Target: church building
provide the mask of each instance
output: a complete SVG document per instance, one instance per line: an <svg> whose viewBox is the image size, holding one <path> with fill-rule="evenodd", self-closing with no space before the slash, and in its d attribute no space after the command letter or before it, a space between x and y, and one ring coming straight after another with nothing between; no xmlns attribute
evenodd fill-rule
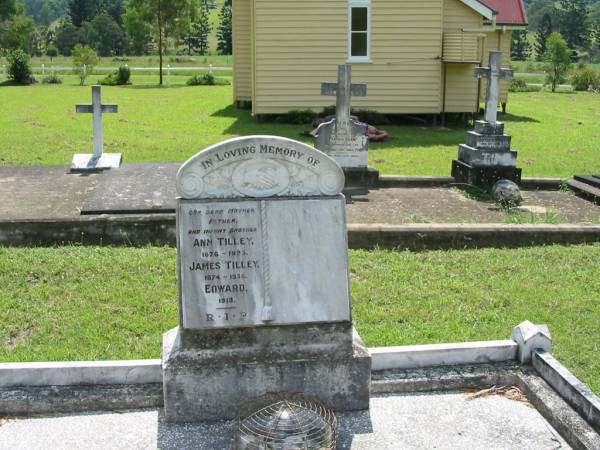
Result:
<svg viewBox="0 0 600 450"><path fill-rule="evenodd" d="M321 96L321 82L336 81L338 64L352 63L353 82L368 84L368 96L353 99L353 107L391 114L473 113L477 111L486 86L473 76L473 68L487 65L489 50L500 50L503 54L503 66L509 66L512 31L527 28L527 16L522 0L233 0L234 102L239 105L251 103L253 115L281 114L293 110L311 109L317 111L332 104L331 98ZM508 86L503 82L501 102L506 103Z"/></svg>

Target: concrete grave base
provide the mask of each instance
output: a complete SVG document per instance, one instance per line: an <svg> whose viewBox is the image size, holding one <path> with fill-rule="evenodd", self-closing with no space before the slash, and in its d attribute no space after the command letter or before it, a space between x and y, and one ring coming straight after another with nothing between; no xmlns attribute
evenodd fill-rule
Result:
<svg viewBox="0 0 600 450"><path fill-rule="evenodd" d="M521 182L521 177L522 169L517 167L508 166L484 167L475 167L458 160L453 160L452 165L452 177L459 183L471 184L483 188L489 188L500 179L507 179L518 184Z"/></svg>
<svg viewBox="0 0 600 450"><path fill-rule="evenodd" d="M120 167L122 159L122 155L119 153L103 153L99 159L94 160L94 154L75 154L71 163L70 172L75 173L99 171Z"/></svg>
<svg viewBox="0 0 600 450"><path fill-rule="evenodd" d="M267 393L274 392L299 392L319 398L334 410L339 411L369 409L371 355L350 322L302 325L223 329L219 330L185 330L176 328L164 334L162 365L165 419L171 422L192 422L235 418L238 407Z"/></svg>

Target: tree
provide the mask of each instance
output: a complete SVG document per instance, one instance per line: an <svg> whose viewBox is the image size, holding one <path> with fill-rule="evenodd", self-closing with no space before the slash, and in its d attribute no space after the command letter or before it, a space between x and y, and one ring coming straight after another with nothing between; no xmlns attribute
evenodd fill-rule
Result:
<svg viewBox="0 0 600 450"><path fill-rule="evenodd" d="M536 37L536 42L535 46L536 58L539 62L543 59L546 52L547 44L547 40L553 30L552 18L550 14L545 14L542 18Z"/></svg>
<svg viewBox="0 0 600 450"><path fill-rule="evenodd" d="M71 23L70 20L64 20L56 30L56 35L55 44L61 54L65 56L71 56L73 48L79 43L84 43L85 40L80 30Z"/></svg>
<svg viewBox="0 0 600 450"><path fill-rule="evenodd" d="M73 50L73 65L77 74L80 76L80 85L84 85L87 76L91 73L98 62L98 58L94 49L86 45L76 44Z"/></svg>
<svg viewBox="0 0 600 450"><path fill-rule="evenodd" d="M522 61L526 60L529 54L530 50L530 45L527 39L527 32L524 30L515 30L512 34L511 59L519 61Z"/></svg>
<svg viewBox="0 0 600 450"><path fill-rule="evenodd" d="M0 0L0 20L4 20L8 19L17 13L17 6L15 0Z"/></svg>
<svg viewBox="0 0 600 450"><path fill-rule="evenodd" d="M569 47L573 49L577 47L584 47L588 40L588 28L587 24L588 8L585 0L560 0L559 19L559 30L564 37Z"/></svg>
<svg viewBox="0 0 600 450"><path fill-rule="evenodd" d="M204 55L208 53L208 34L210 33L211 29L209 21L210 10L209 9L208 0L201 0L200 5L200 14L199 19L196 26L196 30L198 39L198 51L200 55Z"/></svg>
<svg viewBox="0 0 600 450"><path fill-rule="evenodd" d="M27 52L30 52L31 36L35 31L35 26L33 20L29 17L23 14L17 14L9 20L2 23L2 28L0 31L0 47L4 47L8 49L20 49Z"/></svg>
<svg viewBox="0 0 600 450"><path fill-rule="evenodd" d="M547 49L544 58L546 63L545 68L547 79L551 84L552 92L555 92L556 86L565 80L565 77L571 66L571 51L562 35L558 32L554 32L547 38Z"/></svg>
<svg viewBox="0 0 600 450"><path fill-rule="evenodd" d="M134 9L128 8L123 16L125 28L130 40L130 44L129 46L130 50L133 54L140 55L146 53L152 40L152 26L144 20L138 10Z"/></svg>
<svg viewBox="0 0 600 450"><path fill-rule="evenodd" d="M98 8L97 3L93 0L71 0L68 13L72 23L74 26L79 28L84 22L88 22L92 20L98 12Z"/></svg>
<svg viewBox="0 0 600 450"><path fill-rule="evenodd" d="M220 11L220 23L217 32L217 38L218 42L217 47L218 52L223 55L232 55L232 7L231 0L225 0L225 1Z"/></svg>
<svg viewBox="0 0 600 450"><path fill-rule="evenodd" d="M101 13L90 22L87 31L87 42L96 49L101 56L108 56L114 54L121 54L125 52L127 48L127 39L123 31L111 16L106 13Z"/></svg>
<svg viewBox="0 0 600 450"><path fill-rule="evenodd" d="M46 50L46 56L48 56L52 63L53 58L58 56L58 51L57 47L53 45L49 45Z"/></svg>
<svg viewBox="0 0 600 450"><path fill-rule="evenodd" d="M159 84L163 85L163 58L167 36L171 36L175 37L178 23L185 20L190 11L189 4L189 0L129 0L126 6L126 10L136 10L139 19L150 25L158 41L159 61Z"/></svg>

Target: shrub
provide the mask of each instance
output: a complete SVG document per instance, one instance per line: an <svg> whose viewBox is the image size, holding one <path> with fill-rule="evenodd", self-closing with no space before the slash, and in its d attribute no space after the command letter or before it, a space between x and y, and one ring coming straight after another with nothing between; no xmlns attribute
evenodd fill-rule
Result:
<svg viewBox="0 0 600 450"><path fill-rule="evenodd" d="M49 47L48 45L46 52L46 56L50 57L51 63L53 59L53 58L59 55L57 54L59 53L57 47L50 45Z"/></svg>
<svg viewBox="0 0 600 450"><path fill-rule="evenodd" d="M8 78L16 83L26 85L34 83L35 81L29 65L29 57L26 53L19 49L8 53L7 57L8 65Z"/></svg>
<svg viewBox="0 0 600 450"><path fill-rule="evenodd" d="M600 74L591 69L586 67L582 67L574 72L571 79L571 83L576 91L587 91L591 85L593 90L600 88Z"/></svg>
<svg viewBox="0 0 600 450"><path fill-rule="evenodd" d="M277 123L288 124L308 124L313 122L318 116L318 114L311 110L308 109L304 110L292 110L284 114L277 116L276 121Z"/></svg>
<svg viewBox="0 0 600 450"><path fill-rule="evenodd" d="M230 84L229 80L223 78L215 77L212 73L208 73L203 75L196 75L187 80L187 85L191 86L206 85L204 86L211 85L228 85Z"/></svg>
<svg viewBox="0 0 600 450"><path fill-rule="evenodd" d="M542 86L531 86L526 83L524 79L513 78L510 83L509 90L511 92L538 92L542 90Z"/></svg>
<svg viewBox="0 0 600 450"><path fill-rule="evenodd" d="M75 68L75 72L80 76L80 84L83 86L88 75L91 73L98 62L98 58L94 49L86 45L77 44L74 48L72 53L73 57L73 64Z"/></svg>
<svg viewBox="0 0 600 450"><path fill-rule="evenodd" d="M45 84L62 84L62 80L59 76L55 74L52 74L42 79L42 83Z"/></svg>
<svg viewBox="0 0 600 450"><path fill-rule="evenodd" d="M387 125L392 124L388 116L384 114L371 110L351 109L351 115L357 117L359 121L372 125ZM335 106L329 106L324 108L321 114L322 117L335 116L336 112Z"/></svg>
<svg viewBox="0 0 600 450"><path fill-rule="evenodd" d="M99 84L104 85L108 85L112 86L119 85L126 85L131 84L130 81L131 71L128 66L124 65L119 67L117 71L108 75L103 79L99 80Z"/></svg>

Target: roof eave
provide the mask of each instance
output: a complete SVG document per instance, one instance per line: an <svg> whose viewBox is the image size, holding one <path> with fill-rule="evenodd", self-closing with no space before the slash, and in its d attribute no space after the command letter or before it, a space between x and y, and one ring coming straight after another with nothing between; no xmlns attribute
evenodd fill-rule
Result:
<svg viewBox="0 0 600 450"><path fill-rule="evenodd" d="M463 3L480 14L485 18L491 21L496 14L496 11L495 11L486 5L477 0L459 0Z"/></svg>

